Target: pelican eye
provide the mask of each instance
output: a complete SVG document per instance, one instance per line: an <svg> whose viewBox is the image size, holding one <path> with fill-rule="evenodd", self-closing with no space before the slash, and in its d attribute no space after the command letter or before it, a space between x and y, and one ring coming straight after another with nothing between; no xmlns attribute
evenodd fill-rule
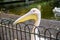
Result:
<svg viewBox="0 0 60 40"><path fill-rule="evenodd" d="M32 11L35 12L35 10Z"/></svg>

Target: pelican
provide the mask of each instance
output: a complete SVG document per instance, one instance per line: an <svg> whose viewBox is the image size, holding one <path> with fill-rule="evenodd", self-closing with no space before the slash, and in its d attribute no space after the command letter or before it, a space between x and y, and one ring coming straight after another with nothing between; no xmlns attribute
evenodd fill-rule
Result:
<svg viewBox="0 0 60 40"><path fill-rule="evenodd" d="M35 25L32 30L32 33L35 33L34 32L35 27L38 27L40 25L41 17L41 11L40 10L36 8L32 8L29 12L17 19L13 24L14 25L19 23L22 22L32 19L35 20L34 26ZM34 36L35 35L31 34L31 40L35 40L34 37ZM37 35L35 36L36 38L36 40L39 40L39 38ZM36 28L35 32L38 33L37 31L39 30L37 29ZM40 38L42 40L44 39L42 38Z"/></svg>

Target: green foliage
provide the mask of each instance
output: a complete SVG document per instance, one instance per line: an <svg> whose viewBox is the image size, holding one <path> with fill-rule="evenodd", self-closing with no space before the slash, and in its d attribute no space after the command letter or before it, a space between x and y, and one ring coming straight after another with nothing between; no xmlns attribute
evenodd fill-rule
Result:
<svg viewBox="0 0 60 40"><path fill-rule="evenodd" d="M0 0L2 2L4 0Z"/></svg>
<svg viewBox="0 0 60 40"><path fill-rule="evenodd" d="M60 7L60 0L54 0L54 6L56 7Z"/></svg>
<svg viewBox="0 0 60 40"><path fill-rule="evenodd" d="M40 0L43 2L47 2L52 0Z"/></svg>
<svg viewBox="0 0 60 40"><path fill-rule="evenodd" d="M53 17L54 13L53 15L52 9L52 6L49 5L49 3L46 3L41 5L42 6L41 10L42 16L42 18L48 19L52 19L50 18Z"/></svg>
<svg viewBox="0 0 60 40"><path fill-rule="evenodd" d="M29 9L30 8L32 8L36 7L36 9L38 5L41 5L41 12L42 18L48 19L52 19L50 18L54 17L54 15L52 11L54 6L53 3L53 1L51 1L47 2L37 3L30 5Z"/></svg>
<svg viewBox="0 0 60 40"><path fill-rule="evenodd" d="M22 7L17 8L13 9L10 10L11 14L12 13L20 15L23 15L28 12L31 8L37 8L38 5L41 5L41 12L42 18L47 19L51 19L53 16L54 15L52 11L53 7L53 4L50 4L53 2L43 2L41 3L36 3L31 5L30 4L28 8Z"/></svg>
<svg viewBox="0 0 60 40"><path fill-rule="evenodd" d="M20 8L10 9L10 13L12 13L17 15L21 15L21 16L28 12L29 10L30 9L26 8L18 7Z"/></svg>
<svg viewBox="0 0 60 40"><path fill-rule="evenodd" d="M56 7L60 7L60 0L52 0L49 2L51 6Z"/></svg>

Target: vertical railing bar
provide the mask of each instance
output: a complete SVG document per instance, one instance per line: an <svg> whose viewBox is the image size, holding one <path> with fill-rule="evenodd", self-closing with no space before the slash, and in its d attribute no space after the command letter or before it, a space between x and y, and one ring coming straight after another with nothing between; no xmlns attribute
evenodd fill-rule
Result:
<svg viewBox="0 0 60 40"><path fill-rule="evenodd" d="M39 38L39 40L40 40L40 32L38 28Z"/></svg>
<svg viewBox="0 0 60 40"><path fill-rule="evenodd" d="M18 33L17 24L16 26L16 30L17 40L18 40Z"/></svg>
<svg viewBox="0 0 60 40"><path fill-rule="evenodd" d="M10 40L11 40L11 34L10 30L9 25L8 23L9 34Z"/></svg>
<svg viewBox="0 0 60 40"><path fill-rule="evenodd" d="M35 40L36 40L36 36L35 38L36 34L34 31L34 35L33 33L34 37Z"/></svg>
<svg viewBox="0 0 60 40"><path fill-rule="evenodd" d="M22 34L21 25L19 25L20 30L21 40L22 40Z"/></svg>
<svg viewBox="0 0 60 40"><path fill-rule="evenodd" d="M24 27L25 33L25 40L27 40L26 35L26 27Z"/></svg>
<svg viewBox="0 0 60 40"><path fill-rule="evenodd" d="M44 33L45 38L46 40L46 36L45 36L47 31L48 31L50 35L49 39L51 40L52 38L51 39L51 34L49 30L49 29L50 28L46 29Z"/></svg>
<svg viewBox="0 0 60 40"><path fill-rule="evenodd" d="M30 34L30 29L28 25L34 26L36 25L29 24L25 25L28 27L30 36L30 40L31 40L31 34L33 34L34 36L35 39L35 31L34 33L31 32Z"/></svg>
<svg viewBox="0 0 60 40"><path fill-rule="evenodd" d="M35 38L36 35L35 30L34 28L34 34L33 32L34 38L36 40L36 36Z"/></svg>
<svg viewBox="0 0 60 40"><path fill-rule="evenodd" d="M31 24L27 24L27 26L26 23L24 28L25 32L25 39L27 40L26 36L27 30L26 32L26 27L28 28L29 32L28 31L29 35L29 40L31 40L31 36L30 29L28 25L32 25Z"/></svg>
<svg viewBox="0 0 60 40"><path fill-rule="evenodd" d="M47 28L44 32L44 39L46 40L46 35L45 37L46 33Z"/></svg>
<svg viewBox="0 0 60 40"><path fill-rule="evenodd" d="M56 40L60 40L58 38L60 31L58 31L56 35Z"/></svg>
<svg viewBox="0 0 60 40"><path fill-rule="evenodd" d="M2 23L1 21L2 32L3 39L2 37L3 40L4 40L4 33Z"/></svg>
<svg viewBox="0 0 60 40"><path fill-rule="evenodd" d="M38 27L35 26L34 30L34 39L36 40L36 37L35 36L39 36L38 35L36 32L35 34L35 29ZM36 34L37 34L37 35L36 35Z"/></svg>
<svg viewBox="0 0 60 40"><path fill-rule="evenodd" d="M14 28L12 27L14 27L11 23L12 28L13 38L13 40L14 40Z"/></svg>
<svg viewBox="0 0 60 40"><path fill-rule="evenodd" d="M8 37L7 32L6 24L4 24L5 26L5 28L6 40L8 40L8 39L7 35Z"/></svg>
<svg viewBox="0 0 60 40"><path fill-rule="evenodd" d="M31 34L29 30L29 40L31 40Z"/></svg>
<svg viewBox="0 0 60 40"><path fill-rule="evenodd" d="M1 37L1 33L0 36L0 40L2 40Z"/></svg>
<svg viewBox="0 0 60 40"><path fill-rule="evenodd" d="M31 36L30 29L29 30L29 39L31 40Z"/></svg>

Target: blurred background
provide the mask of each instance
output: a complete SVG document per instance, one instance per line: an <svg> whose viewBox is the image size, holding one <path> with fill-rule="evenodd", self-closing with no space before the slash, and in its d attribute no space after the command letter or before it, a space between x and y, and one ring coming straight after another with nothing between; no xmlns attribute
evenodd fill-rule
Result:
<svg viewBox="0 0 60 40"><path fill-rule="evenodd" d="M40 10L41 10L42 19L55 19L53 11L52 11L54 7L60 7L60 0L0 0L0 11L2 11L6 13L7 15L7 13L10 14L14 14L22 16L23 15L28 12L31 8L37 8L40 4L41 8Z"/></svg>

